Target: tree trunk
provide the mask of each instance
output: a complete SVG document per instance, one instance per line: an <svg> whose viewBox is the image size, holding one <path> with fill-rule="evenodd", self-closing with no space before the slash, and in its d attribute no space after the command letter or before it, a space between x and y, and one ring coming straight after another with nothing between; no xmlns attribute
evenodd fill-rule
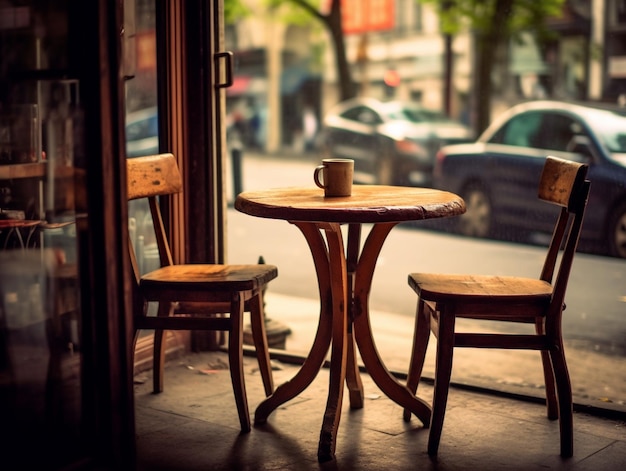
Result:
<svg viewBox="0 0 626 471"><path fill-rule="evenodd" d="M474 90L474 105L475 115L474 128L478 135L483 132L490 123L491 117L492 84L491 76L496 58L496 52L499 46L510 39L509 26L514 0L497 0L494 10L492 21L489 22L490 28L482 32L476 32L476 74Z"/></svg>
<svg viewBox="0 0 626 471"><path fill-rule="evenodd" d="M491 97L492 91L491 74L493 63L493 55L495 48L492 42L485 36L478 34L476 38L476 75L475 80L476 82L474 95L475 119L473 124L477 135L480 135L490 123L491 115Z"/></svg>
<svg viewBox="0 0 626 471"><path fill-rule="evenodd" d="M444 111L448 117L452 117L452 108L453 78L454 71L453 70L454 65L452 43L453 39L451 34L445 34L444 39L444 97L443 95Z"/></svg>
<svg viewBox="0 0 626 471"><path fill-rule="evenodd" d="M328 27L332 37L335 53L335 58L337 70L338 82L340 89L340 98L342 101L356 96L356 87L352 80L352 76L346 54L344 35L342 27L341 0L333 0L330 13L327 17Z"/></svg>

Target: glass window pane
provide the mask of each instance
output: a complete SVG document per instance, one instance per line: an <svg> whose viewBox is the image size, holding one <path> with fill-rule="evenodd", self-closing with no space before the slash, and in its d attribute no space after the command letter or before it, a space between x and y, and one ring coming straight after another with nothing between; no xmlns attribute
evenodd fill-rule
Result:
<svg viewBox="0 0 626 471"><path fill-rule="evenodd" d="M85 217L84 197L85 125L80 98L81 83L68 72L68 39L71 34L66 1L44 6L38 2L4 2L0 9L0 208L0 412L3 441L3 461L9 467L58 469L68 467L89 453L85 431L82 323L77 252L76 223L79 216Z"/></svg>
<svg viewBox="0 0 626 471"><path fill-rule="evenodd" d="M156 58L155 1L149 0L136 2L135 26L136 32L136 64L134 77L126 81L127 113L126 122L127 158L131 158L159 153L159 139L157 97ZM159 263L150 211L146 200L129 201L129 227L141 273L145 273L158 267Z"/></svg>
<svg viewBox="0 0 626 471"><path fill-rule="evenodd" d="M612 375L591 375L599 364L609 372L626 352L624 340L622 279L626 276L620 257L626 256L624 184L622 144L624 132L614 114L592 119L586 125L566 114L522 112L480 142L480 146L464 147L467 165L455 164L475 180L435 180L449 190L472 198L479 210L473 214L493 225L488 237L468 237L460 234L454 220L411 224L393 229L382 250L370 296L371 308L377 313L375 337L396 336L377 345L389 367L406 372L412 325L416 300L405 279L411 271L484 272L538 277L554 214L537 199L538 177L545 154L552 153L577 161L589 160L592 183L590 208L613 208L586 211L586 231L570 281L564 324L566 347L577 401L611 408L611 402L624 403L626 387ZM480 132L463 133L459 127L441 123L433 127L414 127L397 122L374 127L369 134L344 118L358 117L358 108L341 116L329 116L342 97L334 44L325 26L302 10L285 8L268 13L262 1L246 0L250 12L228 23L227 48L236 54L235 87L225 93L230 120L255 139L243 139L241 146L229 146L225 189L232 204L235 189L251 190L284 186L313 186L313 168L326 156L354 158L356 183L378 183L385 167L380 164L391 142L398 149L412 149L411 157L396 164L393 184L435 186L434 173L448 170L443 162L439 169L435 157L445 144L473 142ZM470 125L483 96L477 96L472 88L476 73L470 31L460 31L451 42L452 75L446 84L445 47L436 8L420 3L417 16L415 2L395 2L397 23L391 31L348 32L344 35L347 60L357 97L419 105L436 112L445 112L444 90L450 89L450 117L455 124ZM281 276L270 285L267 295L267 315L293 330L286 343L308 351L319 313L317 283L309 249L295 227L278 221L254 219L229 208L227 229L229 262L252 263L262 255L266 262L278 265ZM496 63L491 73L494 86L490 110L492 123L514 104L536 98L550 98L560 102L579 100L594 88L584 73L588 65L580 52L581 32L572 31L575 37L564 37L544 50L533 42L526 44L523 53ZM460 366L459 381L506 389L510 383L529 395L542 396L541 375L525 380L525 372L540 368L536 355L515 357L517 352L496 353L498 359L482 378L473 377L470 366L479 353L464 352L467 369ZM611 169L615 183L605 184L600 145L611 149L605 160L622 162ZM614 100L624 88L624 79L615 78L601 100ZM297 317L292 310L281 313L281 301L301 305ZM396 71L400 83L384 81L388 71ZM597 293L602 291L602 321L598 321ZM513 373L496 365L515 366L524 364ZM304 124L311 112L316 125ZM424 135L436 135L436 139L424 141ZM606 391L611 401L599 401ZM242 165L242 171L233 171L232 165ZM398 332L391 325L408 326Z"/></svg>

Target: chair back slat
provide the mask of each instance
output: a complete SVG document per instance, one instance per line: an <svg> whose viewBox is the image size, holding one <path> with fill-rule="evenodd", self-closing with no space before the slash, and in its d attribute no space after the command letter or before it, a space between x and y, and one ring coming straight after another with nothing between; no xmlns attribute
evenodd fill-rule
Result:
<svg viewBox="0 0 626 471"><path fill-rule="evenodd" d="M169 244L159 204L156 197L152 196L148 198L151 212L153 225L161 266L168 266L173 264L173 261Z"/></svg>
<svg viewBox="0 0 626 471"><path fill-rule="evenodd" d="M182 178L174 155L170 154L161 154L157 155L134 158L127 160L127 175L128 199L131 200L146 197L164 195L178 193L182 192Z"/></svg>
<svg viewBox="0 0 626 471"><path fill-rule="evenodd" d="M563 304L573 261L578 245L590 188L590 181L584 181L576 196L579 200L572 213L573 217L564 250L562 256L556 281L553 286L553 298L551 308L546 320L547 327L556 326L560 327L560 320L553 313L560 317Z"/></svg>
<svg viewBox="0 0 626 471"><path fill-rule="evenodd" d="M543 201L557 205L562 208L555 226L540 278L551 283L555 272L557 260L565 240L571 239L572 226L569 221L579 213L583 212L586 205L586 194L583 198L585 178L588 170L588 165L548 156L544 165L539 184L538 197ZM579 234L574 234L577 246Z"/></svg>
<svg viewBox="0 0 626 471"><path fill-rule="evenodd" d="M152 218L153 228L161 266L173 265L173 261L160 209L158 197L182 192L182 178L174 155L170 153L127 159L128 200L147 198ZM133 245L129 241L129 248L131 260L131 266L136 282L139 283L140 273L136 255Z"/></svg>
<svg viewBox="0 0 626 471"><path fill-rule="evenodd" d="M554 228L551 240L540 277L543 280L552 283L558 257L566 235L566 231L568 227L570 216L566 208L562 208Z"/></svg>
<svg viewBox="0 0 626 471"><path fill-rule="evenodd" d="M538 197L543 200L560 206L569 208L570 212L575 209L571 206L576 204L574 196L578 195L587 173L588 165L548 156L544 165L540 181L538 193Z"/></svg>
<svg viewBox="0 0 626 471"><path fill-rule="evenodd" d="M548 157L541 177L539 189L539 198L547 202L561 206L561 210L555 226L540 278L545 281L552 283L560 254L560 262L556 279L553 285L552 304L547 320L548 325L556 326L560 325L560 318L567 285L575 253L577 249L581 231L590 188L590 182L585 180L588 168L587 164L582 164L553 157Z"/></svg>

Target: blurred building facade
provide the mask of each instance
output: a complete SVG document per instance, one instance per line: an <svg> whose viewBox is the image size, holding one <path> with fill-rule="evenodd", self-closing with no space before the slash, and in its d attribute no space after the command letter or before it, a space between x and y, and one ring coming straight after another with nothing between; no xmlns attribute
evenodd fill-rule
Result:
<svg viewBox="0 0 626 471"><path fill-rule="evenodd" d="M243 0L251 13L226 28L226 46L234 52L237 62L235 85L227 92L229 105L236 115L244 116L254 125L252 145L271 152L289 146L299 151L304 143L302 116L311 109L319 122L328 108L339 101L334 52L330 38L319 22L293 6L271 11L259 0ZM343 0L343 17L346 51L354 82L358 85L359 94L378 98L410 100L434 109L446 110L454 118L470 123L469 112L474 56L473 38L469 28L446 41L435 6L412 0L360 0L356 9L353 0ZM554 38L540 49L530 33L502 47L497 68L493 73L494 93L492 100L493 116L519 101L547 97L566 100L616 102L626 95L626 0L566 0L562 14L549 20L548 28L555 33Z"/></svg>

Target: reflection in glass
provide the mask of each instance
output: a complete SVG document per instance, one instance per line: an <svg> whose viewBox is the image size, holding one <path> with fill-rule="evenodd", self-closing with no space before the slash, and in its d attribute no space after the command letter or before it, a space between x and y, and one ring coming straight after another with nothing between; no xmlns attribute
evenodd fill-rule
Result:
<svg viewBox="0 0 626 471"><path fill-rule="evenodd" d="M83 116L79 98L79 80L69 78L67 51L68 23L65 2L36 2L32 5L11 6L5 1L1 10L0 34L0 423L3 439L3 462L13 469L52 469L65 467L86 456L83 387L84 376L76 229L76 216L83 208L84 180L81 167L84 162Z"/></svg>

